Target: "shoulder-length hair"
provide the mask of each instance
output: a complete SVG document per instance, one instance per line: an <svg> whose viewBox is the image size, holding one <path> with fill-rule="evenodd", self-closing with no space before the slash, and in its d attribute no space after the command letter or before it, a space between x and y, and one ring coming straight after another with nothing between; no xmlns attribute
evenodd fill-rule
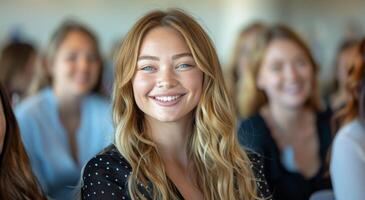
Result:
<svg viewBox="0 0 365 200"><path fill-rule="evenodd" d="M42 199L46 199L37 183L36 179L32 172L26 152L23 146L18 126L9 101L4 89L0 84L0 96L4 114L6 122L6 128L3 146L3 149L0 156L0 199L9 199L16 200L33 199L38 200Z"/></svg>
<svg viewBox="0 0 365 200"><path fill-rule="evenodd" d="M336 121L340 123L341 126L349 122L357 117L363 122L365 121L365 72L365 38L357 46L354 54L353 61L347 72L347 77L345 85L347 94L347 99L345 107L338 112L335 117Z"/></svg>
<svg viewBox="0 0 365 200"><path fill-rule="evenodd" d="M288 27L283 25L274 25L266 28L260 39L257 52L252 56L252 65L248 67L243 76L242 81L240 84L241 86L242 92L239 92L238 97L238 104L240 115L243 117L248 117L253 114L258 112L262 106L268 103L267 97L265 93L257 87L257 78L268 47L273 41L280 39L290 40L290 41L295 43L304 53L309 60L310 64L313 68L313 72L312 87L310 96L306 102L305 105L316 111L320 110L320 102L319 89L317 79L318 68L311 54L309 49L303 40L292 30Z"/></svg>
<svg viewBox="0 0 365 200"><path fill-rule="evenodd" d="M156 27L167 27L172 28L179 32L185 40L199 69L203 72L203 90L200 101L194 110L193 125L193 133L189 136L187 155L193 163L197 173L197 185L206 199L256 199L256 185L247 155L240 147L237 141L231 101L227 93L220 65L211 40L202 28L192 17L180 10L173 9L165 12L161 11L153 11L141 17L124 38L116 59L115 81L113 92L113 118L116 129L115 140L115 145L132 167L132 173L128 180L128 189L132 199L146 199L138 189L137 184L149 185L151 198L164 200L173 199L179 199L165 172L163 163L157 151L155 143L148 136L144 122L144 114L136 105L133 93L132 79L136 71L137 61L142 40L149 31Z"/></svg>
<svg viewBox="0 0 365 200"><path fill-rule="evenodd" d="M72 20L66 20L57 28L51 37L46 50L44 58L38 58L41 60L38 65L36 69L34 78L32 81L29 91L30 95L35 93L46 86L52 85L52 77L49 72L49 68L54 64L54 60L58 52L59 48L70 33L75 31L80 32L84 34L91 39L92 43L95 48L97 60L99 61L100 65L100 70L97 82L91 92L96 92L102 94L105 92L102 87L103 68L103 64L102 57L99 47L98 40L95 34L85 25L79 22Z"/></svg>

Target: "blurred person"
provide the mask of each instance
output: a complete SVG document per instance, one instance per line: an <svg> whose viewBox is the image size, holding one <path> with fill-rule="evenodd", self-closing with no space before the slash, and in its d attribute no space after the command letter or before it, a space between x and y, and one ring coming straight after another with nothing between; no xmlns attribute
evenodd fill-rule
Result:
<svg viewBox="0 0 365 200"><path fill-rule="evenodd" d="M38 186L36 179L32 172L28 157L23 146L17 123L11 107L10 102L1 83L0 85L0 199L5 200L25 200L23 199L45 200L46 198L42 192L40 186Z"/></svg>
<svg viewBox="0 0 365 200"><path fill-rule="evenodd" d="M347 94L346 93L346 86L345 86L347 75L351 62L353 58L356 46L358 42L358 40L354 39L346 39L340 44L338 49L337 52L335 60L335 70L333 88L328 100L328 105L333 112L335 112L343 107L346 101Z"/></svg>
<svg viewBox="0 0 365 200"><path fill-rule="evenodd" d="M263 176L259 171L262 167L262 160L255 154L248 154L240 147L236 138L232 104L227 93L218 59L211 41L200 25L190 16L179 10L170 10L166 11L154 11L142 17L127 34L120 48L116 63L115 79L113 95L113 115L116 128L114 145L88 162L83 173L82 199L92 200L111 199L156 199L160 200L181 199L244 199L248 200L269 198L270 194Z"/></svg>
<svg viewBox="0 0 365 200"><path fill-rule="evenodd" d="M226 73L226 80L228 87L235 102L239 101L239 97L241 93L244 93L239 87L242 80L243 75L248 66L252 64L252 63L255 58L257 49L259 45L258 43L259 41L260 35L263 31L265 26L262 22L255 22L242 29L235 43L234 49L228 69ZM236 111L237 115L240 112Z"/></svg>
<svg viewBox="0 0 365 200"><path fill-rule="evenodd" d="M4 86L9 94L11 103L14 106L24 99L27 94L35 66L37 54L37 50L32 44L23 42L10 42L3 47L0 54L0 81Z"/></svg>
<svg viewBox="0 0 365 200"><path fill-rule="evenodd" d="M365 182L365 38L360 45L356 45L352 64L346 79L346 84L347 101L345 107L343 107L335 117L342 123L342 128L337 133L333 143L330 170L335 196L337 200L345 200L349 199L354 200L360 200L365 199L365 192L364 188Z"/></svg>
<svg viewBox="0 0 365 200"><path fill-rule="evenodd" d="M245 95L239 104L242 112L247 119L243 120L239 126L238 135L241 144L266 158L264 171L274 198L282 200L291 199L301 200L308 199L312 192L330 187L330 179L323 177L326 170L325 159L331 140L330 119L331 113L321 111L316 77L318 72L318 68L314 61L308 48L299 36L288 27L281 25L274 25L266 29L260 43L260 52L255 64L246 71L242 79L250 80L243 85L242 90Z"/></svg>
<svg viewBox="0 0 365 200"><path fill-rule="evenodd" d="M113 132L109 102L103 97L101 84L102 70L102 61L95 35L85 26L75 21L67 21L60 25L52 36L48 47L46 63L45 67L39 69L33 85L36 93L23 101L16 109L16 113L25 147L29 155L33 170L45 191L52 199L71 199L73 195L73 188L77 185L83 165L94 155L112 142L111 138Z"/></svg>

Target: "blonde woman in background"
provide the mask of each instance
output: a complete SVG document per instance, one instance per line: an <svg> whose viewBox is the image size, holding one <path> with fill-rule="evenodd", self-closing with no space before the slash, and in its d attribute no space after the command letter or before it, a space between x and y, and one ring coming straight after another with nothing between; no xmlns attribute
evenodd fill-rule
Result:
<svg viewBox="0 0 365 200"><path fill-rule="evenodd" d="M262 164L257 154L248 154L240 147L236 138L233 111L225 86L222 73L216 53L209 37L193 18L180 10L170 10L166 11L153 11L144 16L133 26L124 39L117 57L113 101L113 112L116 129L115 143L104 152L92 159L86 166L83 175L82 199L156 199L160 200L181 199L195 200L200 199L215 200L228 199L232 200L243 199L247 200L262 199L270 194L266 187L266 183L260 172Z"/></svg>
<svg viewBox="0 0 365 200"><path fill-rule="evenodd" d="M264 171L269 185L275 199L286 200L286 199L307 200L313 192L330 187L329 178L324 178L326 153L331 141L330 132L330 113L322 112L319 103L318 87L316 77L318 69L307 47L297 34L287 27L280 25L276 25L266 28L262 36L257 60L244 74L245 81L242 87L243 92L239 103L241 113L246 119L239 125L238 136L241 143L246 147L260 154L265 158Z"/></svg>
<svg viewBox="0 0 365 200"><path fill-rule="evenodd" d="M36 93L25 100L15 108L23 141L31 162L32 168L47 195L56 200L72 199L74 187L78 184L82 167L97 153L111 143L112 125L110 105L102 95L101 81L102 73L102 62L95 35L83 25L74 21L67 21L60 25L52 36L47 51L47 66L39 71L42 75L35 78Z"/></svg>
<svg viewBox="0 0 365 200"><path fill-rule="evenodd" d="M235 101L236 105L239 100L240 94L244 94L244 91L240 87L245 80L242 79L243 75L247 69L253 62L256 57L257 53L257 49L259 46L259 41L260 36L265 29L266 25L260 22L255 22L242 29L235 43L234 50L231 58L230 63L226 72L226 78L225 76L227 82L228 88ZM237 115L239 113L237 109Z"/></svg>

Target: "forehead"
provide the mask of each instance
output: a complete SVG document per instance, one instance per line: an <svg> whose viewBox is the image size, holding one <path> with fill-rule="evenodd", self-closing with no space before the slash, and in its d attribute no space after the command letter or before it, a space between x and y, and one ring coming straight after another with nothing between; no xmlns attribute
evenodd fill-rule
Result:
<svg viewBox="0 0 365 200"><path fill-rule="evenodd" d="M292 40L286 39L276 39L269 43L269 44L266 50L266 54L265 58L270 59L275 59L273 58L282 59L287 59L299 57L307 56L303 48L296 42Z"/></svg>
<svg viewBox="0 0 365 200"><path fill-rule="evenodd" d="M70 30L72 31L68 32L63 40L60 45L60 47L89 47L94 48L95 45L93 40L89 35L82 31L78 30Z"/></svg>
<svg viewBox="0 0 365 200"><path fill-rule="evenodd" d="M157 56L161 54L167 54L186 53L190 53L190 50L183 36L176 30L172 28L168 27L155 27L147 32L142 41L141 47L140 48L139 55L148 55Z"/></svg>

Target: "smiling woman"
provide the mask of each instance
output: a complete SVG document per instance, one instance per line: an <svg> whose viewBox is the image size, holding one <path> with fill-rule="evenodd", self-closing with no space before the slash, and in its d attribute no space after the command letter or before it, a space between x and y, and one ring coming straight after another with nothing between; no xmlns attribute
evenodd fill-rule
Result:
<svg viewBox="0 0 365 200"><path fill-rule="evenodd" d="M96 37L86 26L74 21L66 21L57 28L50 41L47 56L47 65L37 71L43 76L37 76L34 81L37 91L34 95L29 97L16 107L16 112L23 140L34 171L46 193L53 199L72 199L74 188L78 183L82 167L91 157L111 143L108 138L112 132L112 121L110 115L110 106L107 100L103 97L101 86L102 69L101 58Z"/></svg>
<svg viewBox="0 0 365 200"><path fill-rule="evenodd" d="M271 196L260 170L263 166L257 155L251 153L247 154L239 145L236 138L232 104L227 93L217 56L209 37L192 17L179 10L153 11L142 17L127 34L119 50L116 67L113 101L113 115L116 128L114 144L86 164L83 176L82 199L157 199L161 200L178 199L207 199L211 200L226 199L236 200L241 199L253 200Z"/></svg>
<svg viewBox="0 0 365 200"><path fill-rule="evenodd" d="M307 47L297 34L287 27L280 25L264 28L260 39L255 62L249 66L243 76L243 81L241 97L239 104L242 115L246 117L240 125L238 133L241 144L266 157L264 170L270 187L274 192L274 198L284 200L288 199L306 200L314 191L330 187L330 178L323 175L326 170L325 159L330 142L330 121L331 113L321 111L319 103L318 87L316 77L318 69Z"/></svg>

